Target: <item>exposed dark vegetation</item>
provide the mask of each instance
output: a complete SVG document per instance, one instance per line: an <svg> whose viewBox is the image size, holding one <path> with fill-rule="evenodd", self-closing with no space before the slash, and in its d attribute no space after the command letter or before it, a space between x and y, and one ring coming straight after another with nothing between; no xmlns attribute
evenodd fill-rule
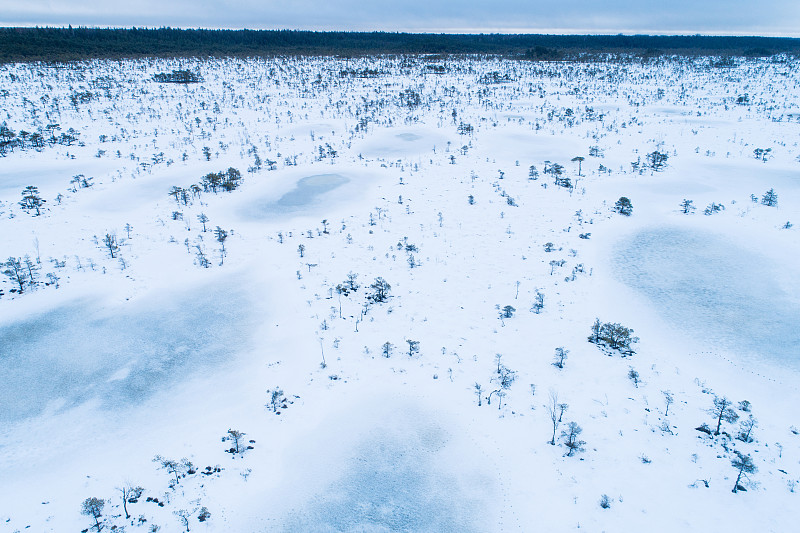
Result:
<svg viewBox="0 0 800 533"><path fill-rule="evenodd" d="M603 35L432 34L372 32L323 32L280 30L220 30L163 28L153 29L132 28L128 29L70 28L0 28L0 62L33 61L68 61L101 58L242 56L313 55L424 54L498 54L536 60L578 60L582 54L630 54L645 57L667 54L765 57L780 53L797 54L800 50L800 39L771 37Z"/></svg>

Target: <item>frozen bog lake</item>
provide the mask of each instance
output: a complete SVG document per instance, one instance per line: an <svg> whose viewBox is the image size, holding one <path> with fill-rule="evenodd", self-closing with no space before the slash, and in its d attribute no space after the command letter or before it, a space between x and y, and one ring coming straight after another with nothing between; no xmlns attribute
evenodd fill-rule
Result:
<svg viewBox="0 0 800 533"><path fill-rule="evenodd" d="M614 261L617 278L646 296L663 316L710 348L718 346L742 356L755 356L777 364L800 369L800 330L797 326L800 309L796 295L789 294L774 278L778 267L769 259L739 247L729 239L706 231L673 227L644 229L620 242Z"/></svg>
<svg viewBox="0 0 800 533"><path fill-rule="evenodd" d="M451 532L481 532L491 528L497 517L497 486L485 458L465 433L455 431L441 414L426 409L412 400L413 393L402 399L380 392L371 392L363 400L365 405L351 405L352 417L340 412L335 423L329 422L314 433L319 443L314 450L302 446L294 467L295 483L312 487L301 507L290 511L283 520L282 530L287 533L318 532L376 533L410 531L424 533ZM315 480L316 475L325 481Z"/></svg>
<svg viewBox="0 0 800 533"><path fill-rule="evenodd" d="M134 304L101 307L94 300L84 300L0 327L0 336L3 340L3 352L0 358L0 372L4 377L4 384L0 391L0 422L7 423L48 412L52 414L90 400L98 400L104 409L120 410L137 405L156 391L163 390L198 373L213 372L218 365L233 364L237 353L247 345L252 327L252 316L241 288L209 286L182 293L167 292Z"/></svg>
<svg viewBox="0 0 800 533"><path fill-rule="evenodd" d="M272 199L266 200L261 199L247 203L243 208L243 212L249 220L279 220L299 215L308 214L323 207L323 203L328 207L337 199L331 197L330 193L351 182L350 178L337 174L321 174L304 177L298 180L293 188L282 195L276 200Z"/></svg>

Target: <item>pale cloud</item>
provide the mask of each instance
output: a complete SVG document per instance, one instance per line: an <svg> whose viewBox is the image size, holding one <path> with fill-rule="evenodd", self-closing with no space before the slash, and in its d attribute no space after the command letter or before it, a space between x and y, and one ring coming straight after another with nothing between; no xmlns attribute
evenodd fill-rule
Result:
<svg viewBox="0 0 800 533"><path fill-rule="evenodd" d="M796 0L763 0L757 3L743 0L637 0L456 0L293 0L226 0L140 0L136 3L89 0L54 0L35 2L0 0L0 26L26 25L128 27L132 26L155 27L165 26L178 27L376 31L489 32L496 31L510 32L629 33L696 33L800 36L800 3Z"/></svg>

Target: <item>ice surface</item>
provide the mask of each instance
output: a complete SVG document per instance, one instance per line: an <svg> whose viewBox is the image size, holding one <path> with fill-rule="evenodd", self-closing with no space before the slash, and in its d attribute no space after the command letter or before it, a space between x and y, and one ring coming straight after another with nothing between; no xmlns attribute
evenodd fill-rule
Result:
<svg viewBox="0 0 800 533"><path fill-rule="evenodd" d="M305 177L299 180L293 189L274 201L268 201L260 200L247 205L244 210L246 215L254 219L270 218L274 217L301 213L320 199L326 194L349 182L350 179L338 174L322 174Z"/></svg>
<svg viewBox="0 0 800 533"><path fill-rule="evenodd" d="M424 138L420 135L419 135L412 133L410 133L406 132L408 133L403 133L396 135L396 137L404 141L408 142L412 142Z"/></svg>
<svg viewBox="0 0 800 533"><path fill-rule="evenodd" d="M622 281L645 294L668 319L708 344L719 345L739 355L758 354L774 362L795 367L800 366L800 333L795 325L800 312L800 304L777 283L769 261L711 233L667 227L643 230L620 244L615 260L616 276Z"/></svg>
<svg viewBox="0 0 800 533"><path fill-rule="evenodd" d="M240 291L207 287L190 293L171 294L127 307L102 308L94 301L81 301L0 328L0 336L3 340L0 358L0 372L4 377L0 395L0 421L8 422L38 415L46 411L72 407L91 399L98 399L103 406L116 409L137 403L155 392L197 372L208 371L230 359L246 343L248 327L246 302Z"/></svg>
<svg viewBox="0 0 800 533"><path fill-rule="evenodd" d="M377 129L369 135L367 139L359 143L356 149L366 157L389 158L416 158L433 155L436 149L444 150L447 145L448 138L439 131L433 131L429 129L419 128L405 129L399 132L395 128Z"/></svg>
<svg viewBox="0 0 800 533"><path fill-rule="evenodd" d="M492 514L481 497L463 490L462 479L470 474L475 465L460 464L458 474L441 468L442 454L449 453L448 441L451 437L435 425L426 420L409 423L407 419L395 428L377 428L359 443L344 465L345 473L322 493L314 496L304 509L291 514L283 527L286 532L455 532L481 531L490 526L485 517ZM483 499L493 491L492 483L479 483ZM408 414L397 413L388 416L392 420L408 418Z"/></svg>
<svg viewBox="0 0 800 533"><path fill-rule="evenodd" d="M322 174L303 178L298 181L296 188L282 196L276 203L276 207L286 210L291 210L305 206L316 200L319 196L340 186L349 181L349 179L337 174Z"/></svg>

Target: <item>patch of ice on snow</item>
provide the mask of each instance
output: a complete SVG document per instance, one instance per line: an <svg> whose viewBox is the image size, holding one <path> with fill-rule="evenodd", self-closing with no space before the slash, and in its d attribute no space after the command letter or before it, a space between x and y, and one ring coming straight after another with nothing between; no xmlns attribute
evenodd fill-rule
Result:
<svg viewBox="0 0 800 533"><path fill-rule="evenodd" d="M711 233L668 227L643 230L619 244L619 251L614 259L615 275L623 282L646 295L666 318L708 344L720 346L743 356L756 354L779 364L800 367L800 333L795 325L800 312L799 302L782 288L773 275L773 266L769 260L741 248Z"/></svg>

